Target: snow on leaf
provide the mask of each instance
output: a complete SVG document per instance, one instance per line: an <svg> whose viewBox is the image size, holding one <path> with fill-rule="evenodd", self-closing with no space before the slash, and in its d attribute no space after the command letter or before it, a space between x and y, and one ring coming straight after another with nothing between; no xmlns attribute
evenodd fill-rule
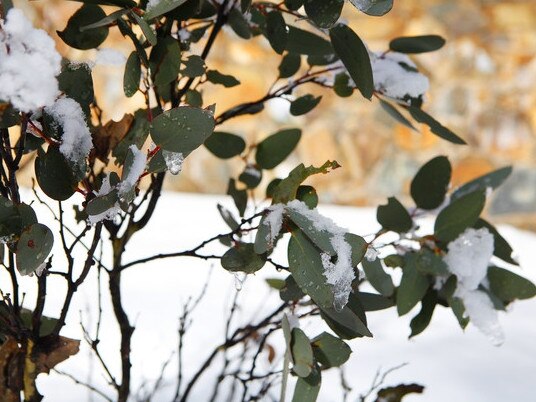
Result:
<svg viewBox="0 0 536 402"><path fill-rule="evenodd" d="M401 53L393 52L383 53L379 52L371 53L371 62L373 73L375 90L380 93L391 98L403 100L408 98L415 99L422 98L429 87L429 81L427 77L417 71L417 67L407 55Z"/></svg>
<svg viewBox="0 0 536 402"><path fill-rule="evenodd" d="M8 13L5 21L0 21L0 99L8 101L16 108L24 112L33 112L43 107L52 105L59 93L57 77L61 70L61 57L55 48L55 44L52 38L43 30L34 28L30 22L24 15L21 10L12 8Z"/></svg>
<svg viewBox="0 0 536 402"><path fill-rule="evenodd" d="M79 103L69 98L63 97L58 99L50 106L45 109L47 113L51 115L62 128L63 130L62 142L59 149L66 159L76 164L80 164L86 158L93 147L92 138L81 107Z"/></svg>
<svg viewBox="0 0 536 402"><path fill-rule="evenodd" d="M468 228L457 238L448 244L448 252L444 258L449 271L457 276L459 284L469 290L475 290L486 276L488 268L488 264L493 254L494 248L494 238L487 228L476 229Z"/></svg>

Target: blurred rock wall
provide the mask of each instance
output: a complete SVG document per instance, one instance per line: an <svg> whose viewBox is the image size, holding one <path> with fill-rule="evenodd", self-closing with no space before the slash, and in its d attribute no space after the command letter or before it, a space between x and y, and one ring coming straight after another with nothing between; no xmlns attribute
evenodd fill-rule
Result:
<svg viewBox="0 0 536 402"><path fill-rule="evenodd" d="M489 211L500 219L536 229L536 106L536 1L452 0L395 0L395 6L387 16L377 18L359 14L347 3L344 17L373 50L385 50L390 39L404 35L439 34L447 39L447 44L441 51L413 57L420 69L430 77L432 87L423 108L466 140L469 146L453 146L439 139L423 128L420 132L413 132L395 122L381 110L377 102L369 102L356 95L342 100L327 90L311 87L302 92L323 95L322 102L314 111L304 117L294 117L288 114L288 101L276 100L268 103L264 113L230 120L218 129L243 135L251 144L283 127L302 126L304 133L297 152L263 180L267 183L271 178L284 175L300 161L317 165L334 158L344 167L326 176L315 177L311 181L317 188L323 201L353 205L374 205L392 195L405 197L412 176L423 162L438 154L448 155L454 166L454 186L493 169L512 164L516 171L503 188L496 193ZM206 105L216 103L218 112L243 102L263 96L276 78L279 60L262 37L246 42L226 29L207 61L208 66L236 76L244 85L229 89L206 85L203 93ZM183 191L225 193L228 177L238 175L244 162L236 160L221 162L203 148L189 156L181 175L168 179L167 188ZM127 100L122 94L122 68L96 66L95 72L96 85L100 93L100 105L109 118L117 119L143 101L139 98ZM79 7L79 3L48 1L35 4L32 12L49 31L63 28L66 17ZM103 47L117 47L127 55L131 46L113 29ZM83 59L87 54L59 45L65 56Z"/></svg>

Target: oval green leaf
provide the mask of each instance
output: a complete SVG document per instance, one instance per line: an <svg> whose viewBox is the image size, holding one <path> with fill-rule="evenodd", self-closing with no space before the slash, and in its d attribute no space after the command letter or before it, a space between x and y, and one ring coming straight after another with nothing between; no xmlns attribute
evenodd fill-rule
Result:
<svg viewBox="0 0 536 402"><path fill-rule="evenodd" d="M24 230L21 235L17 244L16 259L17 268L21 275L27 275L32 273L44 262L50 253L53 247L54 237L50 229L43 224L35 223Z"/></svg>
<svg viewBox="0 0 536 402"><path fill-rule="evenodd" d="M57 32L59 37L68 45L74 48L84 50L92 49L98 47L107 38L109 30L105 25L97 28L80 30L82 27L86 27L91 24L98 22L107 16L100 6L92 4L85 4L73 14L69 20L65 29Z"/></svg>
<svg viewBox="0 0 536 402"><path fill-rule="evenodd" d="M151 126L151 136L154 142L163 149L173 152L180 152L185 157L205 142L205 141L213 132L215 125L213 115L210 111L203 109L188 106L184 106L165 111L154 119Z"/></svg>
<svg viewBox="0 0 536 402"><path fill-rule="evenodd" d="M367 48L357 34L346 25L340 24L330 29L330 33L331 41L337 55L343 63L358 89L365 98L371 99L374 89L373 73Z"/></svg>
<svg viewBox="0 0 536 402"><path fill-rule="evenodd" d="M392 40L389 45L390 50L397 52L409 54L414 54L430 52L437 50L443 47L446 42L441 36L435 35L422 35L424 36L400 37Z"/></svg>
<svg viewBox="0 0 536 402"><path fill-rule="evenodd" d="M427 210L432 210L439 207L443 203L450 182L452 169L448 158L444 156L440 156L432 159L422 166L417 173L411 183L410 191L413 199L419 208Z"/></svg>
<svg viewBox="0 0 536 402"><path fill-rule="evenodd" d="M271 135L257 145L256 156L256 162L262 169L271 169L277 166L287 158L297 145L301 137L301 129L286 129Z"/></svg>

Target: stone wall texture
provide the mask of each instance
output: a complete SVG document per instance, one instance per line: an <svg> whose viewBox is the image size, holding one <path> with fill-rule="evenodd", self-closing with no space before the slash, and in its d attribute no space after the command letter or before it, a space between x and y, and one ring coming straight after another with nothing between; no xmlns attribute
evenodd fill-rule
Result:
<svg viewBox="0 0 536 402"><path fill-rule="evenodd" d="M219 129L240 134L252 143L283 127L303 126L304 134L296 153L264 179L267 183L272 177L284 175L300 161L309 164L320 164L329 159L335 159L344 167L327 176L316 177L310 181L316 186L323 201L351 205L376 205L393 194L407 200L409 181L420 165L435 155L447 154L454 166L454 185L505 165L514 165L515 171L504 187L495 194L488 212L493 218L536 230L536 1L454 0L395 0L395 7L386 17L377 18L359 14L347 3L344 17L373 50L385 50L390 39L403 35L439 34L447 39L447 45L438 52L413 57L421 70L430 77L432 84L423 108L466 140L469 146L453 146L429 133L426 129L414 132L396 123L381 110L377 102L369 102L356 95L342 100L326 90L307 88L307 92L323 95L321 105L306 117L293 117L288 112L288 101L270 101L264 113L231 120ZM216 103L219 112L240 103L262 97L275 79L279 60L262 37L249 42L241 40L230 31L225 31L207 62L208 67L234 74L244 84L231 90L207 85L204 92L205 104ZM168 180L167 188L183 191L225 193L228 177L237 175L244 166L241 160L223 162L215 158L203 148L189 157L182 173ZM141 102L139 98L127 99L122 96L122 69L115 67L95 67L95 78L100 94L100 104L107 117L117 119ZM63 28L65 17L78 8L80 3L46 1L33 4L29 10L50 33ZM127 55L131 46L114 31L103 47L117 47ZM69 49L58 40L59 49L68 57L83 59L89 54Z"/></svg>

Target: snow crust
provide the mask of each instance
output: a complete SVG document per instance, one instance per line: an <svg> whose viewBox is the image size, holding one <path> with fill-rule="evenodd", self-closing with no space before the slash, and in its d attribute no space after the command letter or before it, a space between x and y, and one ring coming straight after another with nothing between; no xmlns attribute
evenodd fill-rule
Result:
<svg viewBox="0 0 536 402"><path fill-rule="evenodd" d="M86 122L85 117L80 105L75 100L65 97L58 99L50 106L45 109L63 129L62 142L59 149L66 159L78 164L88 156L93 147L92 138Z"/></svg>
<svg viewBox="0 0 536 402"><path fill-rule="evenodd" d="M126 177L122 179L118 186L119 195L121 196L125 194L133 188L144 171L146 167L147 159L145 152L142 151L134 144L129 147L129 150L133 153L134 157L132 164L129 168L128 173Z"/></svg>
<svg viewBox="0 0 536 402"><path fill-rule="evenodd" d="M373 52L370 56L373 74L375 90L389 97L397 99L414 98L422 97L429 88L429 81L426 76L418 72L415 64L407 55L396 52L381 53L383 52Z"/></svg>
<svg viewBox="0 0 536 402"><path fill-rule="evenodd" d="M281 229L283 221L285 210L285 204L275 204L268 208L269 212L264 216L263 224L270 228L270 232L267 236L266 240L267 240L269 245L273 246L276 239Z"/></svg>
<svg viewBox="0 0 536 402"><path fill-rule="evenodd" d="M23 112L34 112L43 107L52 105L59 93L58 83L56 76L61 72L61 57L56 50L54 41L45 31L33 28L32 24L19 9L11 8L8 13L5 21L0 21L0 99L9 102L17 109Z"/></svg>
<svg viewBox="0 0 536 402"><path fill-rule="evenodd" d="M88 215L88 222L91 224L95 224L104 220L112 220L118 215L121 209L117 201L114 206L105 211L100 214L94 215ZM109 173L102 181L99 191L94 195L99 196L103 196L109 194L113 189L110 183L110 178Z"/></svg>
<svg viewBox="0 0 536 402"><path fill-rule="evenodd" d="M345 235L348 231L338 226L330 219L321 215L316 210L312 210L303 202L298 200L294 200L287 203L287 208L299 213L310 220L317 231L325 231L331 234L330 243L334 250L337 257L336 261L332 262L330 256L326 254L321 256L323 265L325 270L323 274L326 278L326 282L332 286L334 297L334 308L341 311L348 302L349 295L352 290L351 285L355 277L354 269L351 260L351 247L345 239Z"/></svg>
<svg viewBox="0 0 536 402"><path fill-rule="evenodd" d="M493 254L494 248L494 238L487 228L475 229L469 228L448 245L448 253L443 258L450 272L456 275L458 282L454 297L461 298L465 307L465 314L478 329L488 337L493 344L498 345L504 343L504 333L498 321L498 314L489 296L483 291L478 289L480 285L485 285L489 262Z"/></svg>
<svg viewBox="0 0 536 402"><path fill-rule="evenodd" d="M181 172L184 159L183 154L179 152L175 152L163 150L162 154L166 163L167 168L172 175L177 175Z"/></svg>

